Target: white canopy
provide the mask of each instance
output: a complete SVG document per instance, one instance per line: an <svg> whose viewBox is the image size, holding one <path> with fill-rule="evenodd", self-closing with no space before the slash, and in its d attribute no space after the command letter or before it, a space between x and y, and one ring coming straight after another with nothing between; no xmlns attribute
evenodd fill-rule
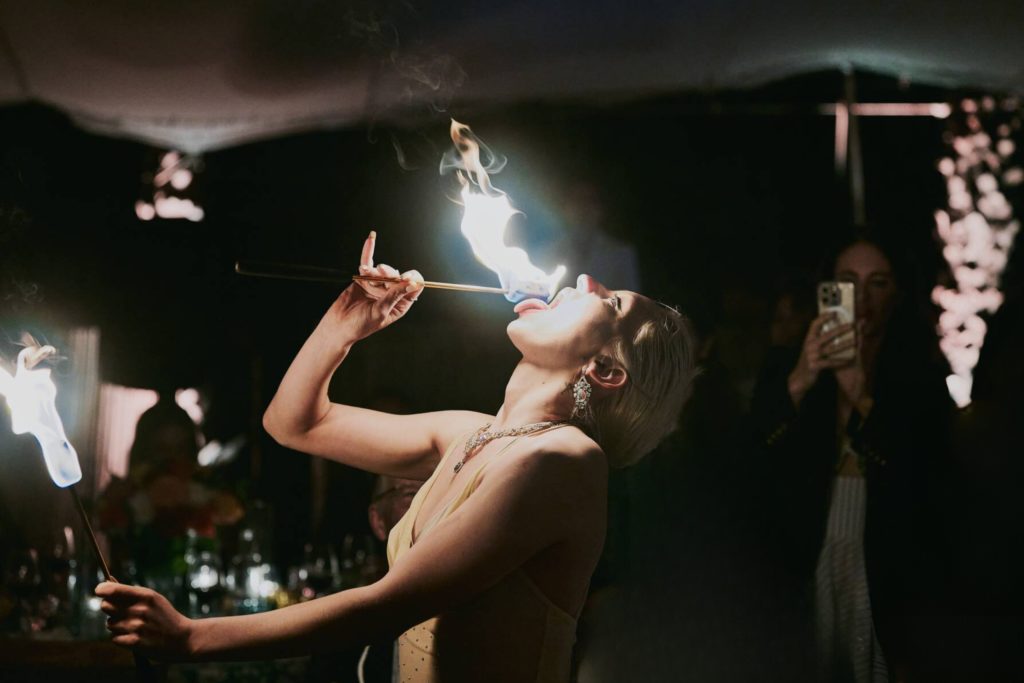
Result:
<svg viewBox="0 0 1024 683"><path fill-rule="evenodd" d="M443 109L451 100L489 104L540 99L591 100L698 89L743 87L798 73L837 67L863 68L934 84L1016 91L1024 87L1024 3L1012 1L896 0L857 3L814 0L703 0L661 1L559 0L480 3L452 0L414 9L404 1L248 0L95 0L10 0L0 3L0 105L39 100L63 110L85 129L196 152L295 131L353 124L427 106Z"/></svg>

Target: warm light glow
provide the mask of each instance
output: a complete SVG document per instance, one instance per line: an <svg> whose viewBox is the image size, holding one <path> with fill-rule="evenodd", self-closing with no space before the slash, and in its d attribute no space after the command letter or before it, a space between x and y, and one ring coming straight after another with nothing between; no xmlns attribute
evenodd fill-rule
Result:
<svg viewBox="0 0 1024 683"><path fill-rule="evenodd" d="M159 395L155 391L103 383L100 388L97 433L95 449L97 473L96 485L98 490L105 488L112 476L124 478L128 474L130 449L135 439L136 427L140 416L159 401Z"/></svg>
<svg viewBox="0 0 1024 683"><path fill-rule="evenodd" d="M198 390L194 388L176 389L175 396L175 403L186 412L196 425L201 425L204 419L204 413L201 396Z"/></svg>
<svg viewBox="0 0 1024 683"><path fill-rule="evenodd" d="M139 199L135 205L136 216L141 220L150 221L157 217L168 219L185 219L195 222L202 221L206 213L192 198L177 196L192 186L196 173L202 169L202 161L198 156L181 154L175 151L168 151L162 155L159 161L159 167L155 173L144 175L147 193L152 190L152 201L147 198Z"/></svg>
<svg viewBox="0 0 1024 683"><path fill-rule="evenodd" d="M26 358L36 350L26 347L19 353L14 377L0 367L0 392L6 399L11 415L12 430L17 434L32 433L40 444L51 479L60 487L66 487L81 481L82 473L76 451L67 439L63 426L55 405L57 390L50 377L51 372L49 368L30 369L26 367Z"/></svg>
<svg viewBox="0 0 1024 683"><path fill-rule="evenodd" d="M475 255L481 263L496 273L508 299L514 302L527 298L550 299L566 271L565 266L559 265L550 275L532 263L525 250L509 246L504 242L508 222L517 212L512 206L507 195L491 185L487 167L482 161L480 145L468 127L453 120L450 132L459 158L453 165L458 169L458 176L462 185L461 198L465 209L460 229L471 245Z"/></svg>
<svg viewBox="0 0 1024 683"><path fill-rule="evenodd" d="M948 392L959 407L970 404L973 384L973 369L977 365L988 327L980 314L994 314L1004 302L999 284L1020 225L1013 215L1013 209L1001 188L1020 184L1024 178L1024 171L1010 161L1017 147L1009 137L1015 127L1005 124L996 126L996 141L983 129L979 109L990 112L995 110L994 100L987 98L980 103L965 99L959 108L967 115L965 129L951 139L952 156L939 160L938 170L945 177L948 196L947 208L936 212L936 232L943 244L943 254L955 282L955 287L936 286L931 299L944 310L939 319L940 346L953 372L947 379Z"/></svg>

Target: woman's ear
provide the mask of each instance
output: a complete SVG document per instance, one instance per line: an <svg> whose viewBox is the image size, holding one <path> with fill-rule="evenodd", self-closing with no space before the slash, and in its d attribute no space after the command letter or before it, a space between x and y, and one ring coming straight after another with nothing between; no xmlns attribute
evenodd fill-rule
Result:
<svg viewBox="0 0 1024 683"><path fill-rule="evenodd" d="M584 372L590 384L596 388L606 391L617 390L625 386L628 380L628 376L625 370L619 363L608 357L599 357L590 362Z"/></svg>

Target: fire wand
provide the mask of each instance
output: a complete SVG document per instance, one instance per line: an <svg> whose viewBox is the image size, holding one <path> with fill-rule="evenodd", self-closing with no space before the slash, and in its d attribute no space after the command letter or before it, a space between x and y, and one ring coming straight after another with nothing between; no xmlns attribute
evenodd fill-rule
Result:
<svg viewBox="0 0 1024 683"><path fill-rule="evenodd" d="M342 283L349 281L387 282L400 282L401 278L391 278L379 276L364 276L360 275L350 276L340 270L305 265L245 262L239 261L235 263L235 272L242 275L269 278L319 282ZM506 291L502 288L431 281L424 281L423 287L459 291L499 294L505 295Z"/></svg>
<svg viewBox="0 0 1024 683"><path fill-rule="evenodd" d="M235 265L235 273L242 275L275 279L284 279L315 282L342 283L350 281L389 283L402 282L401 278L367 275L356 275L350 276L340 270L306 265L250 262L237 261ZM510 301L517 302L527 298L550 299L553 293L551 283L538 279L512 278L507 289L503 288L432 281L423 281L423 287L428 288L479 293L500 294Z"/></svg>
<svg viewBox="0 0 1024 683"><path fill-rule="evenodd" d="M69 489L86 532L107 581L116 582L110 571L109 566L99 546L87 514L75 488L83 476L76 450L67 438L55 404L57 389L50 376L50 368L34 369L40 361L56 353L54 347L48 345L41 347L27 347L20 352L17 359L16 374L12 375L0 367L0 394L6 398L11 414L11 429L17 434L31 433L39 443L51 479L58 487ZM158 671L145 657L133 651L137 676L144 683L154 683L159 680Z"/></svg>

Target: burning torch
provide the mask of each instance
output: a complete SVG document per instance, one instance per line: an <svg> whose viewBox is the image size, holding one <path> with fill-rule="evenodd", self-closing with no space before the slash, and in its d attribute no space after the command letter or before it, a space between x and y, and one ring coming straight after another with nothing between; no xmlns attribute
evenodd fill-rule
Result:
<svg viewBox="0 0 1024 683"><path fill-rule="evenodd" d="M5 397L10 411L12 431L16 434L31 433L39 443L51 480L59 487L70 491L76 508L106 580L116 582L94 534L90 521L74 486L83 478L76 450L68 440L55 405L57 390L50 376L50 368L35 368L38 363L56 353L54 346L46 345L41 347L28 346L18 354L14 376L0 366L0 394ZM135 654L135 663L140 679L147 681L155 680L155 671L147 659Z"/></svg>
<svg viewBox="0 0 1024 683"><path fill-rule="evenodd" d="M492 186L489 175L489 165L483 157L490 156L489 150L477 139L468 126L452 120L450 132L454 147L440 164L442 172L455 168L461 188L460 200L464 208L461 229L479 261L497 274L501 287L492 287L430 281L423 282L423 287L468 292L500 294L513 303L519 303L529 298L549 302L567 269L562 264L549 274L532 263L526 250L505 244L505 233L509 219L517 213L506 194ZM342 283L350 279L340 270L300 265L269 264L238 261L235 266L236 273L249 276ZM399 282L400 278L364 275L355 275L350 280L385 284Z"/></svg>

